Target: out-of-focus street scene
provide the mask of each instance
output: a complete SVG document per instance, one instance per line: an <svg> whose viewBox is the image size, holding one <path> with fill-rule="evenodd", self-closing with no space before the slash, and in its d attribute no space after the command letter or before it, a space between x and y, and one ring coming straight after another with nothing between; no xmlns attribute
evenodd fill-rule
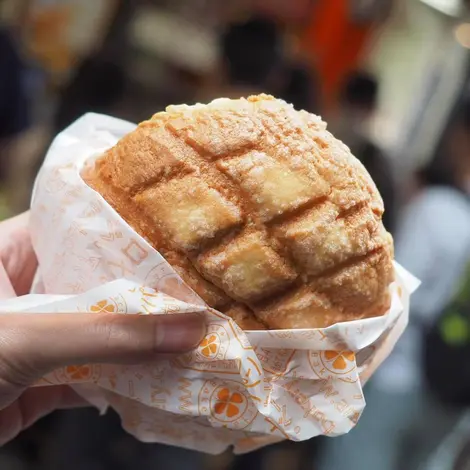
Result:
<svg viewBox="0 0 470 470"><path fill-rule="evenodd" d="M470 469L470 221L470 0L0 0L0 218L4 219L28 210L36 176L54 137L86 112L102 113L137 123L173 104L207 102L219 97L237 98L260 93L271 94L323 118L333 134L344 142L367 168L385 203L384 224L395 240L395 259L423 282L411 301L409 325L392 353L364 388L367 407L355 428L344 437L321 437L303 442L282 442L238 457L228 451L216 457L165 445L139 442L123 430L118 416L111 411L102 416L93 408L59 411L47 416L0 449L0 470L155 470L160 469L203 470L461 470Z"/></svg>

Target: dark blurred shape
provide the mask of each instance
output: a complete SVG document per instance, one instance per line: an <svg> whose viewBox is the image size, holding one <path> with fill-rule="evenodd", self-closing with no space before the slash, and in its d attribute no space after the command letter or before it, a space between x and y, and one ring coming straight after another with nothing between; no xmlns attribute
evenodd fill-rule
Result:
<svg viewBox="0 0 470 470"><path fill-rule="evenodd" d="M460 358L470 356L470 270L469 268L461 280L461 287L448 304L439 315L437 319L425 333L424 348L424 370L427 383L430 390L440 403L447 406L467 408L470 404L470 368Z"/></svg>
<svg viewBox="0 0 470 470"><path fill-rule="evenodd" d="M139 2L130 0L118 0L110 28L100 48L89 56L83 59L72 78L63 90L59 98L59 104L54 123L54 134L59 132L85 113L92 112L111 114L113 108L123 96L127 82L126 65L128 37L127 33L129 25L136 7Z"/></svg>
<svg viewBox="0 0 470 470"><path fill-rule="evenodd" d="M278 96L287 102L292 104L297 109L302 109L309 112L320 113L320 102L318 94L318 80L314 73L305 65L301 63L293 63L286 66L285 75L286 79L284 88L279 92Z"/></svg>
<svg viewBox="0 0 470 470"><path fill-rule="evenodd" d="M396 194L394 178L390 163L379 148L370 141L366 141L360 146L356 146L352 148L353 153L362 163L370 174L380 193L384 202L385 210L383 217L384 226L390 233L394 230L396 206Z"/></svg>
<svg viewBox="0 0 470 470"><path fill-rule="evenodd" d="M451 470L470 470L470 441L469 441L464 444L464 445L460 451L456 458L456 460Z"/></svg>
<svg viewBox="0 0 470 470"><path fill-rule="evenodd" d="M470 404L470 366L465 362L461 363L460 358L470 356L470 245L465 253L467 257L466 261L467 265L464 269L460 268L459 286L454 286L452 298L450 297L433 322L431 322L425 333L424 346L424 371L429 389L442 404L467 408ZM426 183L430 186L440 186L459 191L462 209L466 209L466 216L470 221L470 99L462 103L451 124L445 140L449 155L448 160L438 160L430 165L430 169L424 175L427 179ZM432 170L433 167L444 167L447 171L438 173L437 169Z"/></svg>
<svg viewBox="0 0 470 470"><path fill-rule="evenodd" d="M334 135L350 147L353 154L362 162L374 181L384 201L385 211L383 218L384 224L388 231L393 232L395 223L396 201L396 194L395 183L391 164L381 149L371 141L364 129L367 124L377 109L378 102L379 84L376 78L371 74L359 71L351 75L345 84L341 97L339 115L331 127Z"/></svg>
<svg viewBox="0 0 470 470"><path fill-rule="evenodd" d="M10 138L15 136L25 130L28 126L29 121L27 99L24 83L24 65L21 59L12 36L7 30L0 29L0 139Z"/></svg>
<svg viewBox="0 0 470 470"><path fill-rule="evenodd" d="M416 171L415 176L416 181L420 187L437 186L450 186L454 185L454 177L452 173L451 169L448 164L440 161L433 161L421 168Z"/></svg>
<svg viewBox="0 0 470 470"><path fill-rule="evenodd" d="M266 93L274 95L294 105L295 109L304 109L311 112L319 112L318 80L311 66L288 56L285 51L285 43L284 32L278 23L268 18L259 15L250 17L242 22L229 24L220 37L219 47L221 56L221 63L214 75L222 77L219 89L211 89L208 94L204 94L198 98L202 101L208 101L221 96L236 98L253 94ZM221 68L225 73L220 74Z"/></svg>
<svg viewBox="0 0 470 470"><path fill-rule="evenodd" d="M113 410L109 410L104 416L100 416L95 409L83 409L63 412L59 420L60 433L56 436L54 449L53 462L48 470L60 470L66 468L70 470L129 470L133 469L146 470L170 469L187 470L201 470L204 455L177 447L144 443L139 441L122 429L119 416Z"/></svg>
<svg viewBox="0 0 470 470"><path fill-rule="evenodd" d="M417 170L414 176L417 184L422 188L438 186L443 187L449 187L466 192L470 189L465 182L466 176L470 174L470 97L460 101L442 137L435 156L428 163Z"/></svg>
<svg viewBox="0 0 470 470"><path fill-rule="evenodd" d="M312 470L316 468L315 465L316 458L323 442L321 436L307 441L297 442L289 441L285 441L265 447L247 454L236 456L233 463L228 470L258 470L262 469L275 470L282 470L286 469L293 470Z"/></svg>
<svg viewBox="0 0 470 470"><path fill-rule="evenodd" d="M311 19L311 15L313 7L320 0L292 0L288 1L284 0L250 0L251 5L256 11L261 12L267 16L285 24L294 29L301 29L307 25Z"/></svg>
<svg viewBox="0 0 470 470"><path fill-rule="evenodd" d="M14 37L11 32L0 25L0 184L10 186L11 174L15 162L22 157L15 152L15 145L30 125L30 105L26 82L26 68L21 57Z"/></svg>
<svg viewBox="0 0 470 470"><path fill-rule="evenodd" d="M124 92L126 80L125 74L122 66L111 61L97 54L98 55L85 59L79 67L75 75L69 84L62 93L61 100L55 119L55 133L59 132L68 126L79 117L87 112L108 113L111 107L115 105Z"/></svg>
<svg viewBox="0 0 470 470"><path fill-rule="evenodd" d="M467 442L465 442L459 450L456 457L452 467L452 468L448 470L470 470L470 440L468 440L468 433L467 436Z"/></svg>
<svg viewBox="0 0 470 470"><path fill-rule="evenodd" d="M372 21L383 21L387 19L392 11L394 4L394 0L350 0L349 3L352 19L357 23L366 23Z"/></svg>
<svg viewBox="0 0 470 470"><path fill-rule="evenodd" d="M274 71L278 68L282 59L281 49L282 39L280 32L276 24L268 19L260 17L253 17L245 22L230 25L221 38L221 47L227 68L227 79L232 86L243 86L259 88L269 87L272 80Z"/></svg>
<svg viewBox="0 0 470 470"><path fill-rule="evenodd" d="M458 177L456 182L459 187L466 190L466 192L470 192L469 179L470 181L470 96L467 96L462 102L456 113L454 120L454 124L450 130L448 140L449 149L451 153L451 163L454 173Z"/></svg>
<svg viewBox="0 0 470 470"><path fill-rule="evenodd" d="M347 82L342 95L343 104L365 110L365 112L373 112L377 106L379 86L376 78L372 75L365 72L357 72L351 76Z"/></svg>

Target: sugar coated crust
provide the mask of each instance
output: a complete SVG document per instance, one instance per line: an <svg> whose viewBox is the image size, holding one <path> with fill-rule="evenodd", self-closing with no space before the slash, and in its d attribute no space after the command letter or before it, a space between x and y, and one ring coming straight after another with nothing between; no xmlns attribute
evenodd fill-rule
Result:
<svg viewBox="0 0 470 470"><path fill-rule="evenodd" d="M171 106L141 124L95 162L83 175L88 184L103 196L122 218L162 254L191 288L211 306L230 315L245 329L273 329L325 327L339 322L385 314L390 305L389 286L393 279L393 241L382 225L383 202L377 189L366 170L345 145L332 136L320 118L267 95L260 95L238 100L218 99L206 105Z"/></svg>

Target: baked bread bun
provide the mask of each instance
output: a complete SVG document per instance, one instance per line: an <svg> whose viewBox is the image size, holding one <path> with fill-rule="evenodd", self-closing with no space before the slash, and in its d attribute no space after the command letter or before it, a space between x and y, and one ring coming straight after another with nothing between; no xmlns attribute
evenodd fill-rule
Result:
<svg viewBox="0 0 470 470"><path fill-rule="evenodd" d="M370 176L348 148L331 135L320 118L266 95L237 100L219 99L207 105L171 106L141 124L102 156L84 173L84 179L142 236L162 254L191 288L209 305L231 316L245 329L276 329L325 327L338 322L385 314L390 305L389 286L393 279L393 241L382 225L383 202Z"/></svg>

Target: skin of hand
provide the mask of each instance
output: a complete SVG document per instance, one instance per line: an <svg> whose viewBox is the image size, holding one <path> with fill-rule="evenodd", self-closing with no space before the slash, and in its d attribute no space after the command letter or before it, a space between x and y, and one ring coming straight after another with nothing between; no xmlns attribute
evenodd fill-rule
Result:
<svg viewBox="0 0 470 470"><path fill-rule="evenodd" d="M40 418L55 410L89 405L67 385L57 386L31 387L39 378L61 366L99 363L106 364L136 364L154 362L160 355L177 354L195 348L205 335L204 319L197 314L169 315L70 314L32 314L10 313L0 315L0 446L12 439ZM37 261L31 243L28 230L29 212L0 223L0 298L7 298L27 294L30 289L37 265Z"/></svg>

